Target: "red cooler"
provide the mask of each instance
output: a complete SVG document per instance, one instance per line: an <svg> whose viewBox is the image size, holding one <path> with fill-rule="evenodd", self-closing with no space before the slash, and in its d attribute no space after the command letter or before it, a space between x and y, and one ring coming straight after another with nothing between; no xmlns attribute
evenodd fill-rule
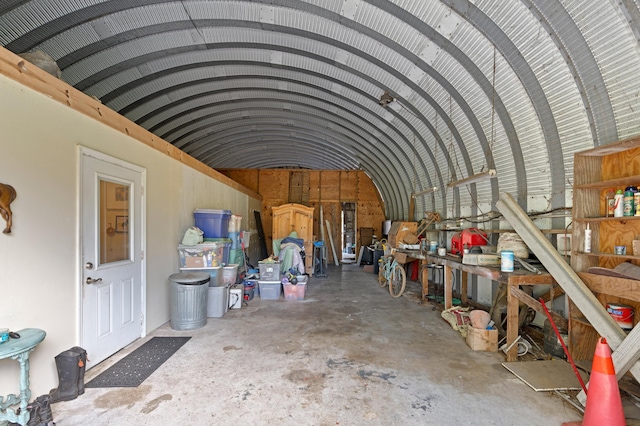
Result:
<svg viewBox="0 0 640 426"><path fill-rule="evenodd" d="M460 254L466 244L469 249L473 246L482 246L487 245L487 234L483 231L477 228L469 228L457 233L452 236L451 245L451 254Z"/></svg>

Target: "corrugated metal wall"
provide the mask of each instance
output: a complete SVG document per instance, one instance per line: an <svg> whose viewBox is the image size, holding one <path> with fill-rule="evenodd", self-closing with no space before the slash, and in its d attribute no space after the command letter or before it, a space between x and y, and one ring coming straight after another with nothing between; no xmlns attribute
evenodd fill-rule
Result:
<svg viewBox="0 0 640 426"><path fill-rule="evenodd" d="M371 177L385 201L388 219L408 218L410 194L436 186L439 191L415 198L415 216L434 210L451 219L490 213L500 192L510 192L530 211L548 210L570 204L573 153L640 133L638 76L640 72L638 3L589 0L423 0L209 1L131 0L126 2L41 0L1 3L0 8L0 44L18 54L39 48L53 57L62 69L63 79L214 168L261 167L299 167L315 169L361 169ZM490 168L497 169L497 179L451 189L446 184ZM385 90L395 99L385 108L378 103Z"/></svg>

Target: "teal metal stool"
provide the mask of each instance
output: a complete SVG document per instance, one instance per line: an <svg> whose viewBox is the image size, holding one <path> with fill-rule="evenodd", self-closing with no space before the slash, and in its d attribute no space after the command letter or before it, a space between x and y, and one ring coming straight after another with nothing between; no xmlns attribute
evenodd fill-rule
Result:
<svg viewBox="0 0 640 426"><path fill-rule="evenodd" d="M327 277L326 272L326 254L327 256L326 247L323 241L317 241L313 243L313 262L314 266L313 277Z"/></svg>
<svg viewBox="0 0 640 426"><path fill-rule="evenodd" d="M6 397L0 396L0 422L4 421L8 421L25 425L28 423L30 414L27 408L28 403L31 397L31 392L29 388L29 355L39 343L43 341L46 335L45 331L33 328L29 328L18 331L20 338L16 339L11 338L8 342L0 344L0 359L10 358L18 361L20 365L20 393L18 396L11 394ZM19 414L10 406L19 405Z"/></svg>

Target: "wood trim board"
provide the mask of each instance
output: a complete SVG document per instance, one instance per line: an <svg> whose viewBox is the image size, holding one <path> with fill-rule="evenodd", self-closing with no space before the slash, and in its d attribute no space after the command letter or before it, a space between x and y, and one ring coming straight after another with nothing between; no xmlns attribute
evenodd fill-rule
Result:
<svg viewBox="0 0 640 426"><path fill-rule="evenodd" d="M199 172L255 199L262 201L261 195L239 184L223 174L208 166L181 150L106 106L63 81L51 75L17 55L4 48L0 47L0 74L44 95L59 103L106 125L111 128L136 140L178 161Z"/></svg>

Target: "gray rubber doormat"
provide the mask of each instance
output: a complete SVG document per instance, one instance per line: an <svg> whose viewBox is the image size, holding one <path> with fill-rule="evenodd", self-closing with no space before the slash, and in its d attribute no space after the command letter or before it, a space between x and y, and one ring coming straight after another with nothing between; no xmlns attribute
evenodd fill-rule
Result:
<svg viewBox="0 0 640 426"><path fill-rule="evenodd" d="M192 337L154 337L134 351L87 383L84 387L93 388L118 387L137 387Z"/></svg>

